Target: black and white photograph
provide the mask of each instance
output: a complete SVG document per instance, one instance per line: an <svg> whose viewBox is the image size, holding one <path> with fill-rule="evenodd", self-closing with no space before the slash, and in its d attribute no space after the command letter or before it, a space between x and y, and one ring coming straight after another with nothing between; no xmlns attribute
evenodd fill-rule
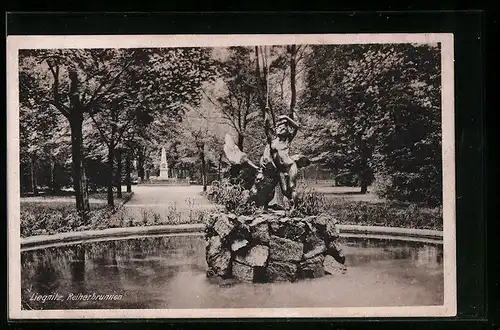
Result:
<svg viewBox="0 0 500 330"><path fill-rule="evenodd" d="M456 315L453 34L425 34L212 35L30 36L10 36L7 40L9 317L18 319L119 318L342 317L416 317Z"/></svg>

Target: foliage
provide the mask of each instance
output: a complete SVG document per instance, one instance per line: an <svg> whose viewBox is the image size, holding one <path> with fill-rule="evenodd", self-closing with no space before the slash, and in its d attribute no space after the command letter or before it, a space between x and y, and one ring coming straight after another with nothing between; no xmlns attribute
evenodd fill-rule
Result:
<svg viewBox="0 0 500 330"><path fill-rule="evenodd" d="M90 221L86 225L78 215L73 204L69 202L22 202L21 207L21 237L26 237L38 235L49 235L66 232L90 230L98 230L110 228L124 227L183 224L188 223L195 223L193 224L204 223L207 211L200 208L192 198L186 198L185 203L185 207L179 208L176 203L170 203L162 214L148 209L143 209L129 208L121 206L109 207L103 203L92 204L92 208L89 214ZM106 199L106 193L95 193L90 196L95 199ZM133 195L130 193L123 193L122 205ZM50 196L46 199L50 200Z"/></svg>
<svg viewBox="0 0 500 330"><path fill-rule="evenodd" d="M328 208L329 204L324 195L318 192L311 188L303 188L297 190L296 213L303 216L317 215L327 213L331 210Z"/></svg>
<svg viewBox="0 0 500 330"><path fill-rule="evenodd" d="M238 214L246 214L244 215L252 214L257 210L253 202L249 201L249 191L244 189L240 184L236 184L227 179L223 179L212 183L207 192L207 198L214 203L223 206L227 212Z"/></svg>
<svg viewBox="0 0 500 330"><path fill-rule="evenodd" d="M414 203L384 202L377 202L355 201L342 198L334 198L329 201L330 214L336 218L341 224L394 227L441 230L443 230L443 222L442 207L426 208Z"/></svg>
<svg viewBox="0 0 500 330"><path fill-rule="evenodd" d="M260 114L259 110L257 106L257 95L255 71L252 56L252 49L248 47L229 47L227 60L218 62L221 83L217 84L210 91L215 97L211 97L206 93L208 99L216 108L236 132L238 136L238 145L243 151L243 145L247 132L248 125Z"/></svg>
<svg viewBox="0 0 500 330"><path fill-rule="evenodd" d="M210 201L223 206L227 212L238 214L253 214L258 211L253 202L249 200L250 195L249 191L244 189L240 184L234 183L227 179L213 182L207 193L207 197ZM316 215L323 213L328 212L328 203L323 194L318 193L314 189L306 188L298 189L297 202L295 212L295 214L303 216Z"/></svg>
<svg viewBox="0 0 500 330"><path fill-rule="evenodd" d="M73 204L67 203L59 203L55 202L47 203L26 203L22 205L20 214L21 226L21 237L25 237L39 235L49 235L61 232L65 232L92 229L90 225L85 224L79 216ZM109 217L114 210L108 209L105 205L96 204L99 205L90 211L89 216L91 223L99 222Z"/></svg>
<svg viewBox="0 0 500 330"><path fill-rule="evenodd" d="M119 211L123 210L123 208L117 207L108 207L102 203L96 203L91 205L91 209L88 215L89 220L86 224L81 217L79 217L74 205L70 200L62 202L60 201L50 201L51 197L47 197L47 200L43 202L22 202L20 215L21 225L21 237L25 237L39 235L49 235L63 232L110 228L120 226L113 219ZM122 203L127 202L131 197L133 193L124 193ZM101 199L105 198L104 194L93 194L91 198Z"/></svg>
<svg viewBox="0 0 500 330"><path fill-rule="evenodd" d="M358 174L362 185L367 186L373 179L375 174L393 179L382 194L394 199L424 202L431 204L440 202L441 159L440 154L440 58L439 46L402 44L369 44L365 45L342 45L314 46L308 59L307 96L302 106L312 111L306 143L309 147L307 151L310 156L339 171L348 170Z"/></svg>
<svg viewBox="0 0 500 330"><path fill-rule="evenodd" d="M89 170L92 184L98 186L104 183L95 172L103 170L100 165L116 147L123 146L141 151L142 158L147 158L147 152L142 152L147 147L155 148L171 126L182 118L185 104L198 105L200 98L200 85L211 78L214 73L209 48L157 48L152 49L78 49L22 50L19 57L19 78L21 113L21 158L27 163L36 158L38 162L30 167L37 176L38 165L45 166L49 161L63 163L70 159L69 153L71 142L73 145L73 162L82 160ZM78 136L79 129L83 130L83 144L75 140L70 140L70 125L72 135ZM82 178L82 171L74 171L73 183Z"/></svg>

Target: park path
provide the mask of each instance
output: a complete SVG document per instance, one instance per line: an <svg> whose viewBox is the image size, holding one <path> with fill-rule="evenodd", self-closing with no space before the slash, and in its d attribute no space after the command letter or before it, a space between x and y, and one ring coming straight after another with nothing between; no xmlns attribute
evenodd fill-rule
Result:
<svg viewBox="0 0 500 330"><path fill-rule="evenodd" d="M134 193L132 197L124 206L128 214L134 217L134 220L139 222L142 221L144 212L148 212L151 217L154 212L162 218L162 223L170 215L176 214L182 218L180 222L190 222L187 218L197 212L213 210L216 206L209 201L202 194L202 186L195 185L185 186L165 185L167 186L155 186L137 185L132 188Z"/></svg>

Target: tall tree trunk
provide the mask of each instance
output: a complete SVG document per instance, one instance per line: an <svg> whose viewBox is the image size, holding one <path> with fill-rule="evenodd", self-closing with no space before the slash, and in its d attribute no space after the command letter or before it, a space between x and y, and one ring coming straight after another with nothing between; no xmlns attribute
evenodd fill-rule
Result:
<svg viewBox="0 0 500 330"><path fill-rule="evenodd" d="M58 193L60 189L59 183L57 179L57 170L58 166L57 161L56 161L53 159L51 159L50 168L50 186L52 194L54 194L54 195Z"/></svg>
<svg viewBox="0 0 500 330"><path fill-rule="evenodd" d="M219 154L218 165L218 173L217 171L218 175L217 176L219 182L221 179L221 166L223 155L221 154Z"/></svg>
<svg viewBox="0 0 500 330"><path fill-rule="evenodd" d="M71 135L72 167L73 167L73 186L75 193L76 206L77 210L83 217L85 222L88 220L88 213L90 210L86 185L85 174L83 168L83 157L82 153L83 147L83 134L82 132L83 116L70 119Z"/></svg>
<svg viewBox="0 0 500 330"><path fill-rule="evenodd" d="M116 178L117 198L122 198L122 151L123 150L119 149L117 151L117 165Z"/></svg>
<svg viewBox="0 0 500 330"><path fill-rule="evenodd" d="M296 101L296 69L297 61L296 63L297 46L295 45L291 45L290 48L290 81L291 92L290 113L290 118L294 118L295 109Z"/></svg>
<svg viewBox="0 0 500 330"><path fill-rule="evenodd" d="M127 192L132 192L131 181L131 157L130 153L131 151L132 150L128 149L126 155L126 178Z"/></svg>
<svg viewBox="0 0 500 330"><path fill-rule="evenodd" d="M113 172L114 156L114 152L113 148L109 147L108 150L108 165L107 186L107 202L109 207L114 207L113 182L113 177L114 179Z"/></svg>
<svg viewBox="0 0 500 330"><path fill-rule="evenodd" d="M366 194L370 181L369 183L369 178L368 174L369 172L365 165L363 166L360 172L359 177L360 181L360 185L361 189L360 190L361 194Z"/></svg>
<svg viewBox="0 0 500 330"><path fill-rule="evenodd" d="M237 145L241 151L243 151L244 137L245 136L241 133L238 133L238 138Z"/></svg>
<svg viewBox="0 0 500 330"><path fill-rule="evenodd" d="M359 176L361 189L360 193L364 194L368 193L367 192L368 187L371 182L371 170L368 163L368 157L369 159L371 153L369 148L367 146L365 141L361 141L361 147L360 145L361 155L360 154L361 161L360 172Z"/></svg>
<svg viewBox="0 0 500 330"><path fill-rule="evenodd" d="M36 155L33 154L30 158L30 171L31 185L31 189L34 196L38 196L37 178L36 167Z"/></svg>
<svg viewBox="0 0 500 330"><path fill-rule="evenodd" d="M256 73L258 88L262 93L260 98L261 102L262 118L265 118L265 110L268 106L274 126L276 121L275 116L271 102L268 98L267 69L263 63L264 67L262 69L262 74L261 72L260 65L259 60L260 62L260 57L259 46L255 46L256 66ZM261 54L263 58L266 54Z"/></svg>
<svg viewBox="0 0 500 330"><path fill-rule="evenodd" d="M144 156L142 151L139 151L138 155L137 168L138 175L142 182L145 178L144 159Z"/></svg>
<svg viewBox="0 0 500 330"><path fill-rule="evenodd" d="M200 151L201 169L201 175L202 179L203 191L207 191L207 181L206 168L206 164L204 151Z"/></svg>

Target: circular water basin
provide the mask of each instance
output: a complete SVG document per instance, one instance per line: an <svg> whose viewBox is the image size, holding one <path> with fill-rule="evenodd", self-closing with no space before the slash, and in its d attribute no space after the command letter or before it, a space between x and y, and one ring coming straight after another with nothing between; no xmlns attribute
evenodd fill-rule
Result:
<svg viewBox="0 0 500 330"><path fill-rule="evenodd" d="M419 242L359 237L340 237L346 257L347 273L328 275L322 278L302 280L294 283L241 283L231 280L215 281L206 277L205 242L201 234L184 234L86 243L27 251L21 253L22 309L152 309L199 308L264 308L343 307L422 306L443 305L443 260L442 244L435 242Z"/></svg>

